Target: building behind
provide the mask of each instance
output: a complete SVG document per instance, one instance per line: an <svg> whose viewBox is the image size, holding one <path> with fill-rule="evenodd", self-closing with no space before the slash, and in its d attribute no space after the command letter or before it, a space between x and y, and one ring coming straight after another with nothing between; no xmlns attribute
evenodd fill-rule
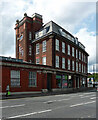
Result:
<svg viewBox="0 0 98 120"><path fill-rule="evenodd" d="M87 82L88 54L85 50L85 49L84 45L80 42L79 43L78 38L75 37L67 31L60 26L55 23L56 22L51 21L44 25L43 26L43 21L42 16L36 13L32 15L32 17L27 16L25 12L24 17L21 21L17 20L15 28L16 32L16 59L22 59L21 65L18 63L16 63L23 67L18 67L18 69L14 68L14 62L12 68L11 67L10 71L13 77L13 75L15 71L18 73L15 74L19 74L20 78L21 80L19 81L24 81L25 83L25 79L24 76L28 78L26 83L25 84L29 87L28 85L30 81L30 76L31 78L31 85L33 81L32 76L36 78L36 90L46 89L50 90L58 88L76 88L83 87L87 86ZM24 71L26 70L25 65L28 66L28 75L26 76L20 75L24 73L17 71L22 71L24 65ZM45 87L43 87L42 82L40 86L40 88L38 83L43 81L46 83L44 83ZM24 90L21 89L20 91L27 91L29 90L24 88ZM29 89L32 91L34 88L34 86L30 86L33 88ZM36 66L36 69L33 68L33 66ZM46 73L46 77L41 77L45 75ZM32 66L32 69L30 69L30 66ZM33 70L36 73L32 73ZM39 76L40 74L40 80L39 78L38 80ZM13 71L13 69L17 70ZM42 67L43 69L40 68Z"/></svg>

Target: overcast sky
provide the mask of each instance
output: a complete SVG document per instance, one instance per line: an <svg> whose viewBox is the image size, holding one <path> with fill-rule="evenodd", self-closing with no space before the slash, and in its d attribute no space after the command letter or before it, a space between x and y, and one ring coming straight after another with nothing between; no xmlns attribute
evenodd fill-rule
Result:
<svg viewBox="0 0 98 120"><path fill-rule="evenodd" d="M9 57L10 56L15 58L15 29L14 31L15 24L17 19L21 20L26 12L31 18L32 14L37 13L41 14L43 17L43 22L44 24L52 20L61 26L65 29L70 32L76 37L78 37L78 40L83 43L86 48L87 53L88 51L89 57L89 64L88 62L89 68L89 72L92 72L93 70L93 65L96 64L96 1L98 0L2 0L2 2L0 2L0 56L5 56Z"/></svg>

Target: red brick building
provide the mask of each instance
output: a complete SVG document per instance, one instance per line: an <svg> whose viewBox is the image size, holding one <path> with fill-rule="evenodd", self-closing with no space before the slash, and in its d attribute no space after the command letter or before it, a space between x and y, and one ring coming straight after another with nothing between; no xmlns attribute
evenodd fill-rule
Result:
<svg viewBox="0 0 98 120"><path fill-rule="evenodd" d="M58 88L62 89L65 88L73 88L86 87L87 85L87 76L88 58L88 54L85 50L85 46L77 40L79 39L75 37L63 28L52 21L51 21L44 25L43 24L42 16L36 13L31 17L27 16L25 12L24 17L21 21L17 20L15 28L16 32L16 59L3 58L2 67L2 72L3 80L2 78L3 87L3 91L5 91L5 86L9 83L11 87L11 91L40 91L44 89L50 90Z"/></svg>

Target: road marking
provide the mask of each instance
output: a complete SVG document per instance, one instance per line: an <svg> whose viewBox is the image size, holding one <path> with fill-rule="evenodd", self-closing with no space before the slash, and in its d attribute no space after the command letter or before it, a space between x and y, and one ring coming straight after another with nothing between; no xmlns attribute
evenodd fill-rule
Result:
<svg viewBox="0 0 98 120"><path fill-rule="evenodd" d="M53 110L51 109L47 109L49 110L45 110L37 112L29 113L21 115L14 116L10 117L8 117L8 119L15 118L17 118L27 116L32 115L39 114L47 112L51 112Z"/></svg>
<svg viewBox="0 0 98 120"><path fill-rule="evenodd" d="M18 107L25 106L25 104L20 104L22 105L16 105L10 106L6 106L2 107L4 106L0 107L1 108L7 108L12 107L10 108L14 107Z"/></svg>
<svg viewBox="0 0 98 120"><path fill-rule="evenodd" d="M81 105L83 105L83 103L81 103L79 104L72 105L69 107L75 107Z"/></svg>
<svg viewBox="0 0 98 120"><path fill-rule="evenodd" d="M70 100L70 97L69 99L64 99L58 100L56 101L61 101Z"/></svg>
<svg viewBox="0 0 98 120"><path fill-rule="evenodd" d="M89 101L91 102L82 103L71 105L69 106L72 107L76 107L82 105L88 104L96 102L97 101Z"/></svg>
<svg viewBox="0 0 98 120"><path fill-rule="evenodd" d="M43 102L44 103L50 103L58 101L70 100L70 98L68 99L66 99L54 100Z"/></svg>
<svg viewBox="0 0 98 120"><path fill-rule="evenodd" d="M90 104L95 102L97 101L92 101L84 103L85 104Z"/></svg>
<svg viewBox="0 0 98 120"><path fill-rule="evenodd" d="M81 96L85 96L83 95L78 95Z"/></svg>
<svg viewBox="0 0 98 120"><path fill-rule="evenodd" d="M97 96L95 95L92 95L88 96L84 96L80 98L83 98L94 96Z"/></svg>
<svg viewBox="0 0 98 120"><path fill-rule="evenodd" d="M96 99L96 97L91 97L93 98L89 98L92 99Z"/></svg>
<svg viewBox="0 0 98 120"><path fill-rule="evenodd" d="M76 96L80 94L78 93L75 94L75 93L71 94L65 94L57 95L53 95L58 97L61 96L67 96L65 97L70 96Z"/></svg>
<svg viewBox="0 0 98 120"><path fill-rule="evenodd" d="M85 94L94 94L96 92L91 92L89 93L82 93Z"/></svg>

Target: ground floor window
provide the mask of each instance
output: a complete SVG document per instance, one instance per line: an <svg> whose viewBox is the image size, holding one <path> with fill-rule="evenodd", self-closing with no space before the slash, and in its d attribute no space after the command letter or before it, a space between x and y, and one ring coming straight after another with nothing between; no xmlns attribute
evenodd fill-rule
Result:
<svg viewBox="0 0 98 120"><path fill-rule="evenodd" d="M36 72L34 72L30 71L29 74L29 86L31 87L36 86L37 79L36 74Z"/></svg>
<svg viewBox="0 0 98 120"><path fill-rule="evenodd" d="M61 83L62 79L61 75L56 75L56 82L57 88L61 88Z"/></svg>
<svg viewBox="0 0 98 120"><path fill-rule="evenodd" d="M68 83L67 85L67 78L68 80L67 75L62 75L62 88L67 88Z"/></svg>
<svg viewBox="0 0 98 120"><path fill-rule="evenodd" d="M20 86L20 71L12 70L11 71L11 86L15 87Z"/></svg>
<svg viewBox="0 0 98 120"><path fill-rule="evenodd" d="M67 79L68 79L66 74L62 74L60 75L56 75L56 82L57 88L67 88L68 83L67 85Z"/></svg>

